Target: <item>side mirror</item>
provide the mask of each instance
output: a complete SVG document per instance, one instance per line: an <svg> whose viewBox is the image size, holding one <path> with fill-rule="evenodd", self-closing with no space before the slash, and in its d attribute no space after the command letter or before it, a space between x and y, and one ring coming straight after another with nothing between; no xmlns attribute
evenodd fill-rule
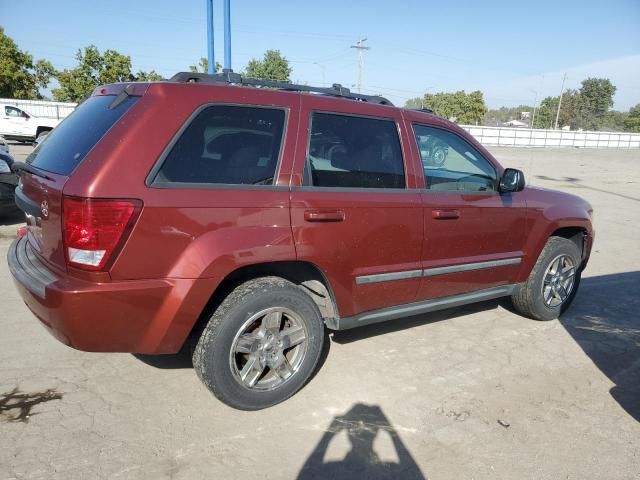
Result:
<svg viewBox="0 0 640 480"><path fill-rule="evenodd" d="M499 187L500 192L503 193L517 192L523 190L525 186L525 179L524 174L521 170L510 168L506 168L500 180Z"/></svg>

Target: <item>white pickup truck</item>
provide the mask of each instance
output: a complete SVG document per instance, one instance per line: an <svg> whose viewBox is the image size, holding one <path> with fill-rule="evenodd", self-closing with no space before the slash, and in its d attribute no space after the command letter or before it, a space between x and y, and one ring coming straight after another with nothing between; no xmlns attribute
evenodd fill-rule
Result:
<svg viewBox="0 0 640 480"><path fill-rule="evenodd" d="M31 114L22 109L12 105L0 103L0 135L9 140L32 141L45 132L49 132L62 121L61 120L50 118L38 117Z"/></svg>

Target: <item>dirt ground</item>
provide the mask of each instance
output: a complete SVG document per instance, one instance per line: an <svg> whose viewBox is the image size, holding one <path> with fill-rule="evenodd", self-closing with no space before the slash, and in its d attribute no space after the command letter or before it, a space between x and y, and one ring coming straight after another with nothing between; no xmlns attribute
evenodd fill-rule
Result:
<svg viewBox="0 0 640 480"><path fill-rule="evenodd" d="M573 307L558 321L534 322L511 313L508 302L492 302L334 334L319 372L302 391L281 405L259 412L237 412L218 402L199 382L185 356L141 357L124 354L90 354L71 350L51 338L22 303L12 284L4 258L20 216L0 217L0 479L86 479L90 478L215 479L249 478L272 479L314 478L545 479L640 479L640 150L514 149L495 148L494 152L504 165L523 169L530 183L575 193L588 199L595 208L596 241L592 257ZM12 154L22 159L30 147L12 146Z"/></svg>

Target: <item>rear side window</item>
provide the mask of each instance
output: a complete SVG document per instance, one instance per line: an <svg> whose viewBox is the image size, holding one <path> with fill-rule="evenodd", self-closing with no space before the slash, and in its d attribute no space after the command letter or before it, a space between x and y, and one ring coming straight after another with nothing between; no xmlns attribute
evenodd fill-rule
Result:
<svg viewBox="0 0 640 480"><path fill-rule="evenodd" d="M130 96L123 102L110 110L109 106L114 102L115 96L94 96L89 98L77 107L73 113L69 116L48 135L46 141L42 142L29 156L25 161L43 170L62 175L68 176L75 169L88 153L105 134L140 97Z"/></svg>
<svg viewBox="0 0 640 480"><path fill-rule="evenodd" d="M207 107L199 113L182 133L167 155L153 183L245 184L250 185L273 185L280 152L285 118L285 112L281 109L220 105Z"/></svg>
<svg viewBox="0 0 640 480"><path fill-rule="evenodd" d="M310 169L312 185L320 187L368 188L405 188L404 168L397 128L395 121L324 113L313 113L312 124L308 150L308 168Z"/></svg>

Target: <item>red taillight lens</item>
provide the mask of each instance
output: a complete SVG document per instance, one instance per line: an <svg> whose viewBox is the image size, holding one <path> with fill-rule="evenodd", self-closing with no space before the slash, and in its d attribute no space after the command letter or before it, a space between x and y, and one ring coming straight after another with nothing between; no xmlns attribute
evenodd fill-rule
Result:
<svg viewBox="0 0 640 480"><path fill-rule="evenodd" d="M131 200L110 200L84 199L65 197L63 201L63 216L64 220L63 233L65 252L67 264L89 270L102 270L124 239L124 235L131 227L139 210L140 202Z"/></svg>

